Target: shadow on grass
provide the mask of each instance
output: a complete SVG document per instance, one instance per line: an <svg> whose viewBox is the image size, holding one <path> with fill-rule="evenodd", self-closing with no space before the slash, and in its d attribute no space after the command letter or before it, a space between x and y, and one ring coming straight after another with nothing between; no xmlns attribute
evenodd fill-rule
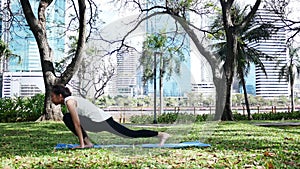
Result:
<svg viewBox="0 0 300 169"><path fill-rule="evenodd" d="M240 128L238 128L237 123L233 126L234 123L225 123L216 131L215 131L210 141L210 145L211 144L219 149L229 150L244 151L282 151L287 153L291 150L292 151L300 151L299 129L300 127L280 126L265 127L261 126L255 126L248 123L241 123Z"/></svg>

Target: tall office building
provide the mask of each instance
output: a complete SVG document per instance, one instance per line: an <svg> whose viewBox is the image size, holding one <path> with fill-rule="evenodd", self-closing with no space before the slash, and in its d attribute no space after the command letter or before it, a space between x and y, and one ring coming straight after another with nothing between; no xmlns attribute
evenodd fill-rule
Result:
<svg viewBox="0 0 300 169"><path fill-rule="evenodd" d="M1 55L0 58L1 56L0 61L0 99L2 96L2 88L3 84L2 86L3 76L3 63ZM0 12L0 36L2 41L3 39L3 35L2 37L3 32L2 28L3 20L3 13L4 12ZM3 6L3 2L4 1L0 0L0 11L2 11L3 7L1 6Z"/></svg>
<svg viewBox="0 0 300 169"><path fill-rule="evenodd" d="M38 48L34 37L26 22L23 15L21 16L17 16L16 19L20 21L17 23L16 21L11 23L12 25L10 33L10 37L9 46L13 53L21 56L21 63L19 63L17 58L9 61L8 67L8 71L13 72L17 72L24 71L28 72L35 71L41 71L40 59L39 54ZM65 12L65 1L54 1L47 9L46 15L47 17L47 33L49 44L54 52L55 60L59 60L60 57L65 55L64 54L65 38L64 34ZM22 7L18 0L13 0L10 7L13 13L22 12ZM41 1L30 0L30 2L34 12L37 12L38 6ZM35 13L36 17L38 15Z"/></svg>
<svg viewBox="0 0 300 169"><path fill-rule="evenodd" d="M252 47L266 54L273 59L267 58L260 58L264 65L266 72L266 76L261 68L257 67L255 69L255 79L256 95L259 96L270 99L275 98L282 96L289 96L289 87L288 82L284 79L280 79L279 75L280 69L284 64L287 59L288 53L286 46L286 30L283 28L284 24L276 14L270 10L266 9L259 9L256 14L255 21L260 23L264 22L271 23L276 27L280 29L271 35L271 37L267 40L261 40L258 42L248 44ZM247 84L254 85L254 81L248 79Z"/></svg>
<svg viewBox="0 0 300 169"><path fill-rule="evenodd" d="M16 55L20 56L21 60L18 58L10 58L8 62L4 62L3 72L4 70L2 92L3 96L31 96L37 92L35 91L43 92L44 90L43 77L41 71L40 54L34 37L24 17L21 5L18 0L11 0L9 4L10 11L14 14L19 14L14 16L14 20L2 24L5 30L10 30L1 35L9 45L10 50ZM64 32L65 30L64 26L65 22L65 7L66 1L53 1L53 3L48 7L46 12L47 22L47 31L48 41L54 53L56 62L58 61L64 56L65 40ZM37 11L40 1L30 0L30 4L37 17ZM17 82L20 87L14 87Z"/></svg>
<svg viewBox="0 0 300 169"><path fill-rule="evenodd" d="M124 96L135 96L137 93L138 86L137 85L137 75L138 70L137 68L139 64L138 61L138 53L132 50L126 54L121 55L117 56L117 60L116 79L115 77L116 83L116 87L115 85L118 94Z"/></svg>

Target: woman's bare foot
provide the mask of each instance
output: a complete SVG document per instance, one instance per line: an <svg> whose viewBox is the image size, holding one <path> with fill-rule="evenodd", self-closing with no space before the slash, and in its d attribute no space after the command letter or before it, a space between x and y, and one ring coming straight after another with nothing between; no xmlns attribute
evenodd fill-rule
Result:
<svg viewBox="0 0 300 169"><path fill-rule="evenodd" d="M167 133L163 132L159 132L158 135L158 136L160 140L159 146L163 146L165 142L171 135Z"/></svg>
<svg viewBox="0 0 300 169"><path fill-rule="evenodd" d="M90 141L88 137L86 137L85 139L84 137L85 148L92 148L94 146L92 142Z"/></svg>

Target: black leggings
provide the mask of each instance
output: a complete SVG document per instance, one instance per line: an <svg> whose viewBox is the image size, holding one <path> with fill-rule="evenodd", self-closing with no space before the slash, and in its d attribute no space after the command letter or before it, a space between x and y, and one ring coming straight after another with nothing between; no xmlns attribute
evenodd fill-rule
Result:
<svg viewBox="0 0 300 169"><path fill-rule="evenodd" d="M114 121L112 117L102 122L95 122L83 116L79 116L82 125L83 124L84 124L83 128L81 125L81 129L83 134L83 138L84 138L88 137L87 132L86 134L85 130L93 132L97 132L106 131L117 135L123 137L137 138L146 137L153 137L158 135L158 131L146 130L132 130ZM68 113L64 115L63 120L66 126L77 136L73 122L70 113Z"/></svg>

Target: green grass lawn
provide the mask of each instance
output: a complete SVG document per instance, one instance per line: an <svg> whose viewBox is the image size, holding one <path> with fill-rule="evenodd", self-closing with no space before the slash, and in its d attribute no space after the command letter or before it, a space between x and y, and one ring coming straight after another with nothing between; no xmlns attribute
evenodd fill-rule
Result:
<svg viewBox="0 0 300 169"><path fill-rule="evenodd" d="M167 149L158 149L124 148L120 149L112 148L100 149L54 150L54 146L58 143L77 143L77 139L72 134L62 123L52 122L31 123L0 123L0 145L1 143L0 156L1 160L0 167L5 169L18 168L86 168L153 168L300 168L300 127L260 127L248 122L208 122L190 125L180 125L158 126L152 127L151 129L166 131L172 134L172 138L168 142L168 143L199 140L212 145L211 147L205 148ZM152 143L158 141L155 139L124 139L104 132L100 134L92 134L91 138L99 144L123 144Z"/></svg>

